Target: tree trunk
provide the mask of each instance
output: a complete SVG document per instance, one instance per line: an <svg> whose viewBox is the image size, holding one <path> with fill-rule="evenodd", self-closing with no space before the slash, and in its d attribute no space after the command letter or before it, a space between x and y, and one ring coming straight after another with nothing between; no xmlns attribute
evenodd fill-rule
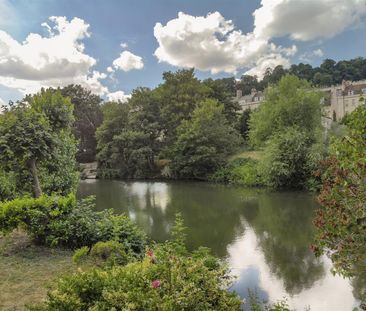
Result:
<svg viewBox="0 0 366 311"><path fill-rule="evenodd" d="M41 196L42 194L42 192L39 180L38 175L36 164L36 160L33 158L28 161L28 167L30 172L32 176L33 182L33 193L35 198L37 198Z"/></svg>

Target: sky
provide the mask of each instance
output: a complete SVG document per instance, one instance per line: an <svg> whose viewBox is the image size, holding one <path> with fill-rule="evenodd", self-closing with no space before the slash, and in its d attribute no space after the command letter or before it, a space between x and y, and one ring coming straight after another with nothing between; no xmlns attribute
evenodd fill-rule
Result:
<svg viewBox="0 0 366 311"><path fill-rule="evenodd" d="M66 0L0 0L0 104L20 99L26 94L38 92L41 87L60 87L73 83L86 87L106 100L126 100L133 89L140 86L155 87L162 82L162 72L195 67L197 77L201 79L210 77L217 78L234 76L238 78L244 74L261 76L266 68L281 65L285 67L302 62L317 66L326 58L337 60L365 57L366 45L366 0L360 0Z"/></svg>

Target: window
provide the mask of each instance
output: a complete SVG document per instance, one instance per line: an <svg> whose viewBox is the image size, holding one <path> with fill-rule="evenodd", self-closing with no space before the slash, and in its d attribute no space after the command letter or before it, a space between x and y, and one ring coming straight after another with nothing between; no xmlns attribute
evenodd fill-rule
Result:
<svg viewBox="0 0 366 311"><path fill-rule="evenodd" d="M354 95L354 91L353 90L349 90L348 92L348 96L350 96Z"/></svg>
<svg viewBox="0 0 366 311"><path fill-rule="evenodd" d="M366 88L363 88L362 91L363 94L366 94Z"/></svg>

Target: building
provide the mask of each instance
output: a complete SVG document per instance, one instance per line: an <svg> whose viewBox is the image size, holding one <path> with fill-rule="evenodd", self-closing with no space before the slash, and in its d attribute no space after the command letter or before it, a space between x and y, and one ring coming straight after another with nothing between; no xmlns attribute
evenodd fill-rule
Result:
<svg viewBox="0 0 366 311"><path fill-rule="evenodd" d="M344 80L342 84L321 89L324 94L321 103L323 107L323 123L326 124L326 127L330 127L332 121L340 121L346 114L350 113L354 110L361 104L360 99L364 93L366 99L366 80L364 80L353 82ZM241 108L241 112L247 109L253 110L259 107L264 99L264 92L252 89L251 94L242 96L242 90L238 90L234 101L238 102Z"/></svg>
<svg viewBox="0 0 366 311"><path fill-rule="evenodd" d="M341 120L346 114L350 113L354 110L361 104L360 99L363 94L366 94L366 80L359 81L353 82L344 80L341 85L332 86L327 88L320 89L325 93L325 97L322 99L324 115L329 118L335 121Z"/></svg>
<svg viewBox="0 0 366 311"><path fill-rule="evenodd" d="M242 96L242 90L237 90L237 93L235 99L234 97L234 101L238 102L241 108L241 112L247 109L253 110L259 107L259 106L264 99L264 93L253 88L251 91L251 94Z"/></svg>

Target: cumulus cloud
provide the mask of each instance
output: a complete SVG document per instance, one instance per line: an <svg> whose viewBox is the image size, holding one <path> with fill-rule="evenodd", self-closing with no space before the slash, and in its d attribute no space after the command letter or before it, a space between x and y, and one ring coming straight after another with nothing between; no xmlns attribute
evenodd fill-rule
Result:
<svg viewBox="0 0 366 311"><path fill-rule="evenodd" d="M282 67L286 68L290 67L290 60L286 57L293 56L297 51L296 45L290 48L285 49L281 48L277 48L275 45L271 44L270 47L270 51L265 55L261 57L256 61L255 66L246 72L244 73L247 75L258 76L256 77L262 78L264 73L267 68L274 68L279 65L284 66ZM279 50L282 53L278 53Z"/></svg>
<svg viewBox="0 0 366 311"><path fill-rule="evenodd" d="M165 62L178 67L194 67L200 70L209 71L214 74L219 72L236 73L238 69L249 68L249 72L254 72L261 76L263 68L268 65L274 66L278 65L289 66L291 54L286 53L286 50L273 44L273 38L288 36L292 39L302 41L329 38L361 22L366 13L366 6L363 0L261 0L261 6L253 13L254 19L253 32L244 33L236 28L231 20L227 20L218 12L211 13L206 16L193 16L180 12L177 18L168 21L165 26L158 22L154 28L154 33L159 45L154 54L160 62ZM321 51L319 50L312 55L321 57Z"/></svg>
<svg viewBox="0 0 366 311"><path fill-rule="evenodd" d="M200 16L196 17L180 12L177 19L170 20L164 27L161 23L157 23L154 28L154 34L159 44L155 52L155 56L162 62L166 62L174 66L187 67L194 67L201 70L210 71L214 74L219 72L236 73L237 69L252 67L259 63L265 63L270 57L273 61L278 60L283 64L288 63L283 59L289 56L289 50L276 46L267 39L259 36L254 32L245 34L236 29L231 20L225 20L223 16L218 12L210 13L206 17ZM290 49L296 52L296 47Z"/></svg>
<svg viewBox="0 0 366 311"><path fill-rule="evenodd" d="M267 38L286 36L290 36L292 39L304 41L318 39L329 38L360 22L365 15L366 11L365 1L363 0L300 0L261 0L261 6L253 13L254 19L255 33L259 36Z"/></svg>
<svg viewBox="0 0 366 311"><path fill-rule="evenodd" d="M127 101L131 96L130 94L126 94L122 91L117 91L115 92L114 92L107 94L108 101L116 101L127 102Z"/></svg>
<svg viewBox="0 0 366 311"><path fill-rule="evenodd" d="M24 42L19 42L11 37L8 33L0 30L0 84L17 89L23 93L30 93L37 92L41 87L58 86L63 86L72 83L77 83L89 88L94 92L101 95L107 92L107 88L102 85L100 80L105 79L106 75L91 69L97 63L94 58L86 54L84 50L83 39L90 36L88 29L89 25L79 18L73 18L70 22L64 17L58 17L54 16L49 18L52 26L46 23L41 24L48 30L48 36L45 37L35 33L30 33L27 37Z"/></svg>
<svg viewBox="0 0 366 311"><path fill-rule="evenodd" d="M131 70L139 70L143 68L144 64L142 58L128 51L123 51L118 58L113 61L113 68L116 70L121 70L127 72Z"/></svg>
<svg viewBox="0 0 366 311"><path fill-rule="evenodd" d="M324 52L320 49L314 49L316 50L306 52L300 55L299 59L302 61L307 62L314 58L319 58L324 56Z"/></svg>

